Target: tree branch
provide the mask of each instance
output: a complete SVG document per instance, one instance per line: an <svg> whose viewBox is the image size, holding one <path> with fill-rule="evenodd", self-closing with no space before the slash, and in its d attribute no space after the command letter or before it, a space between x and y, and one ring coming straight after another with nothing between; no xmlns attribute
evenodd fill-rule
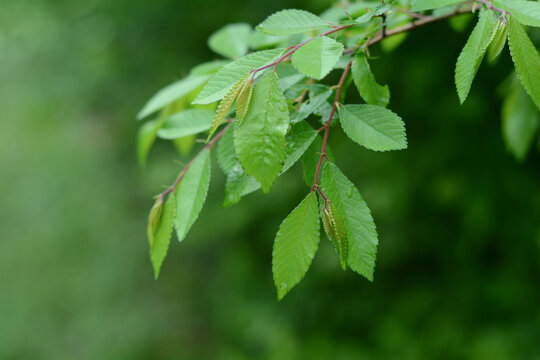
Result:
<svg viewBox="0 0 540 360"><path fill-rule="evenodd" d="M402 26L383 32L382 30L378 32L375 36L366 42L364 46L367 47L379 42L385 38L398 34L410 31L419 27L443 20L461 14L468 13L472 11L472 6L468 6L463 8L459 8L452 12L441 16L426 16L418 20Z"/></svg>
<svg viewBox="0 0 540 360"><path fill-rule="evenodd" d="M331 123L338 103L340 98L341 93L345 80L350 69L352 63L352 59L350 59L346 66L344 70L337 86L336 94L330 114L327 122L325 126L325 130L321 152L320 158L317 166L313 185L311 191L317 190L325 202L324 210L326 209L328 201L319 186L319 179L320 171L324 158L327 158L326 149Z"/></svg>
<svg viewBox="0 0 540 360"><path fill-rule="evenodd" d="M225 133L227 131L231 124L226 126L209 141L190 161L182 170L172 186L171 186L162 193L158 195L161 203L163 203L165 198L169 193L174 192L177 186L178 186L188 170L198 156L206 149L210 150L215 144Z"/></svg>

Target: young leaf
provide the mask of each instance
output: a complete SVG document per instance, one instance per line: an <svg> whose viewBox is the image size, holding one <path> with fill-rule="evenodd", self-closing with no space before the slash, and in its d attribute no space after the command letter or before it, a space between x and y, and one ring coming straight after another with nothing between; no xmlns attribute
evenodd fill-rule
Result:
<svg viewBox="0 0 540 360"><path fill-rule="evenodd" d="M298 49L292 56L292 62L296 69L308 76L319 80L325 77L333 68L339 59L342 53L344 48L342 44L328 37L320 36L321 37L316 37Z"/></svg>
<svg viewBox="0 0 540 360"><path fill-rule="evenodd" d="M207 138L208 142L212 136L215 132L219 126L221 122L228 112L237 97L239 93L242 89L246 81L252 81L247 79L251 75L248 73L237 82L233 86L227 93L223 99L220 102L215 114L209 134Z"/></svg>
<svg viewBox="0 0 540 360"><path fill-rule="evenodd" d="M374 105L345 105L339 107L340 122L344 131L352 140L365 147L372 150L379 151L398 150L407 148L407 143L404 124L400 117L391 111L382 107Z"/></svg>
<svg viewBox="0 0 540 360"><path fill-rule="evenodd" d="M366 57L364 53L360 53L354 57L352 65L352 75L356 86L361 96L368 104L379 105L385 107L387 106L390 98L388 85L382 86L377 83L374 76L371 71Z"/></svg>
<svg viewBox="0 0 540 360"><path fill-rule="evenodd" d="M154 203L150 211L148 219L147 230L147 235L149 243L150 248L153 246L156 232L157 232L160 222L164 204L159 197Z"/></svg>
<svg viewBox="0 0 540 360"><path fill-rule="evenodd" d="M294 165L302 156L317 136L317 132L311 126L305 122L301 122L293 127L291 136L287 140L287 154L285 158L284 165L281 171L281 174L284 173Z"/></svg>
<svg viewBox="0 0 540 360"><path fill-rule="evenodd" d="M512 17L509 21L509 31L508 38L510 51L516 70L518 77L535 104L540 110L540 56L528 36L523 27L517 22Z"/></svg>
<svg viewBox="0 0 540 360"><path fill-rule="evenodd" d="M228 173L226 182L225 191L226 192L224 201L222 206L227 207L233 205L240 201L242 197L251 193L257 190L261 187L260 183L253 177L246 174L239 163L236 163L233 167Z"/></svg>
<svg viewBox="0 0 540 360"><path fill-rule="evenodd" d="M444 7L456 4L463 2L463 0L418 0L411 6L411 11L422 11L435 9Z"/></svg>
<svg viewBox="0 0 540 360"><path fill-rule="evenodd" d="M160 269L167 252L172 234L176 208L175 198L174 194L170 194L164 204L158 198L150 213L148 227L148 234L150 249L150 257L154 270L154 274L156 279L158 278Z"/></svg>
<svg viewBox="0 0 540 360"><path fill-rule="evenodd" d="M367 205L354 185L334 164L327 162L324 166L321 179L321 188L326 197L334 204L336 213L340 216L346 231L348 242L348 247L347 264L351 269L364 276L369 280L373 281L378 239L375 225L369 209Z"/></svg>
<svg viewBox="0 0 540 360"><path fill-rule="evenodd" d="M182 241L193 224L198 217L206 198L210 179L210 150L204 149L193 161L180 182L175 192L176 196L177 209L176 213L175 224L178 240Z"/></svg>
<svg viewBox="0 0 540 360"><path fill-rule="evenodd" d="M346 230L343 222L338 212L332 202L328 201L327 207L322 210L323 227L329 239L333 244L339 256L342 269L346 270L347 265L348 247L348 242Z"/></svg>
<svg viewBox="0 0 540 360"><path fill-rule="evenodd" d="M455 82L459 98L461 103L465 101L469 92L474 78L481 63L490 41L491 41L492 17L491 13L487 11L481 11L478 22L473 30L466 43L457 60L455 72Z"/></svg>
<svg viewBox="0 0 540 360"><path fill-rule="evenodd" d="M488 49L488 61L492 62L499 56L503 49L506 43L508 31L507 21L497 21L494 28L492 32L492 40L490 45Z"/></svg>
<svg viewBox="0 0 540 360"><path fill-rule="evenodd" d="M228 58L237 58L243 56L247 53L249 47L248 43L252 30L250 25L245 23L238 23L236 24L229 24L218 30L211 35L208 40L208 45L212 50L218 54Z"/></svg>
<svg viewBox="0 0 540 360"><path fill-rule="evenodd" d="M289 123L289 115L286 101L279 87L277 75L272 71L263 76L258 83L254 86L251 105L242 123L237 123L235 128L234 139L236 150L240 161L246 173L256 178L261 184L263 191L267 193L283 167L283 163L286 153L285 136Z"/></svg>
<svg viewBox="0 0 540 360"><path fill-rule="evenodd" d="M521 85L517 83L503 102L502 109L502 133L506 146L514 155L519 161L523 161L532 145L540 126L540 114Z"/></svg>
<svg viewBox="0 0 540 360"><path fill-rule="evenodd" d="M254 69L265 65L273 61L282 53L284 49L273 49L253 53L238 59L226 65L211 77L208 82L203 88L192 104L209 104L217 101L223 98L232 87L249 72Z"/></svg>
<svg viewBox="0 0 540 360"><path fill-rule="evenodd" d="M262 32L269 35L288 35L311 31L312 30L320 30L330 28L330 25L325 21L319 17L309 12L303 10L290 9L277 12L271 15L258 26L257 29Z"/></svg>
<svg viewBox="0 0 540 360"><path fill-rule="evenodd" d="M236 112L237 120L240 124L242 122L248 110L252 95L253 86L253 82L250 78L245 81L243 86L238 96L236 107Z"/></svg>
<svg viewBox="0 0 540 360"><path fill-rule="evenodd" d="M514 18L524 25L531 26L540 27L540 2L536 1L514 0L494 0L493 3L497 6L511 13Z"/></svg>
<svg viewBox="0 0 540 360"><path fill-rule="evenodd" d="M137 118L139 120L161 109L172 102L185 96L203 84L209 79L210 75L203 75L201 76L190 76L184 79L178 81L164 88L154 95L145 105L142 110L138 113Z"/></svg>
<svg viewBox="0 0 540 360"><path fill-rule="evenodd" d="M165 139L174 139L184 137L190 135L197 134L201 132L206 131L210 128L214 115L214 111L203 109L190 109L168 116L163 125L157 133L160 138Z"/></svg>
<svg viewBox="0 0 540 360"><path fill-rule="evenodd" d="M146 165L146 160L149 152L157 137L158 130L160 129L163 123L163 120L158 118L147 122L140 127L137 134L137 157L139 165L143 169Z"/></svg>
<svg viewBox="0 0 540 360"><path fill-rule="evenodd" d="M272 266L274 281L277 289L278 299L281 299L302 279L309 268L318 248L319 238L319 222L317 197L314 192L310 192L304 199L287 217L281 224L275 239L272 256Z"/></svg>

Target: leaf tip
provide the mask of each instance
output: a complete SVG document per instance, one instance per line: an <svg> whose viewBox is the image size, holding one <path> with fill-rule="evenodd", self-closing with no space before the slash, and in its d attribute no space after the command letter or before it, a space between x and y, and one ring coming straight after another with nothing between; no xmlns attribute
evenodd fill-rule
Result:
<svg viewBox="0 0 540 360"><path fill-rule="evenodd" d="M154 280L158 280L161 265L153 264L154 270Z"/></svg>

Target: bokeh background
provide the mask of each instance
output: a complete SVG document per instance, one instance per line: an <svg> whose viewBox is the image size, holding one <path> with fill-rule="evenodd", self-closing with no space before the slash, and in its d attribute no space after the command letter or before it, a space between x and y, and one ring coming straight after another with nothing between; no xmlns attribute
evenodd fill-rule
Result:
<svg viewBox="0 0 540 360"><path fill-rule="evenodd" d="M466 104L460 107L453 84L453 66L468 33L452 31L447 22L416 30L399 49L372 64L379 81L391 85L391 108L405 119L410 149L399 152L377 153L364 150L346 139L336 127L330 139L339 166L356 183L372 210L381 237L374 283L369 282L350 271L342 272L329 241L323 241L306 279L281 302L277 302L271 274L271 246L279 223L306 193L299 165L278 181L269 195L253 194L229 209L221 209L224 178L214 163L210 193L200 218L183 244L173 241L158 282L153 279L145 233L147 213L160 186L171 183L184 161L169 143L157 143L145 172L138 170L135 157L136 113L156 90L187 74L191 66L217 57L205 46L208 35L228 22L260 23L268 14L283 8L303 8L319 14L331 3L325 0L144 1L140 0L2 0L0 4L0 205L0 359L540 359L540 157L536 149L520 164L506 150L500 134L500 103L496 88L510 74L511 62L507 52L495 67L482 66Z"/></svg>

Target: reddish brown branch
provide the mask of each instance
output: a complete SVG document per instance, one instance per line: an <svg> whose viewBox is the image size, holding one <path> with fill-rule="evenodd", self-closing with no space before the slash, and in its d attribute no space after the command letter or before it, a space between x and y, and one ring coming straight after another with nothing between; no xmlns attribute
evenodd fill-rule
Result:
<svg viewBox="0 0 540 360"><path fill-rule="evenodd" d="M328 159L326 152L326 148L331 124L336 108L339 103L340 98L342 89L346 78L349 71L352 63L352 58L347 64L344 70L337 86L336 94L330 114L327 122L325 126L325 130L321 152L318 164L316 170L314 181L311 191L317 190L320 195L324 199L325 203L324 209L326 209L328 201L319 186L319 179L321 167L324 159Z"/></svg>
<svg viewBox="0 0 540 360"><path fill-rule="evenodd" d="M163 203L165 198L169 193L174 192L177 186L178 186L188 170L193 163L204 150L210 150L215 144L225 133L230 126L230 124L226 126L209 141L190 161L182 170L173 185L171 186L159 195L160 202Z"/></svg>

